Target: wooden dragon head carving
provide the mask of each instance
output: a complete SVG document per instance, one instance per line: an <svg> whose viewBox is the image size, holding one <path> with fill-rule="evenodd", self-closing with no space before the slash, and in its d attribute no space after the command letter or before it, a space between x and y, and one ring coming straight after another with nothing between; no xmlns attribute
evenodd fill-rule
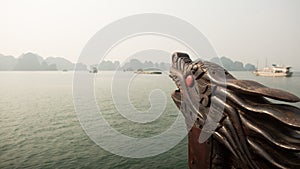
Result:
<svg viewBox="0 0 300 169"><path fill-rule="evenodd" d="M290 93L277 89L272 89L254 81L244 80L237 80L223 68L217 64L205 61L192 61L188 55L183 53L175 53L172 57L172 65L170 69L170 76L173 80L178 88L171 95L172 99L184 115L189 132L189 162L190 168L294 168L300 168L300 109L290 105L272 103L268 98L288 102L296 102L300 101L298 97ZM197 134L193 133L195 129L201 130L200 138L198 138L198 143L193 142L194 137L198 137L199 133ZM207 144L202 152L194 149L200 148L196 144ZM198 155L203 157L199 163Z"/></svg>

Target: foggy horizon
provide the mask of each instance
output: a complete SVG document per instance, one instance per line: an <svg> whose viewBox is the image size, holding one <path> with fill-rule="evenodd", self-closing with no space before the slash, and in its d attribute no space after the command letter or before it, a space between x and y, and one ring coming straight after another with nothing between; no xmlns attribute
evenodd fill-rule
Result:
<svg viewBox="0 0 300 169"><path fill-rule="evenodd" d="M296 62L300 54L300 49L297 44L300 44L300 11L298 10L300 6L300 2L293 0L274 0L242 2L236 0L226 1L214 1L215 3L200 1L192 1L188 3L181 1L176 2L172 1L166 1L162 2L156 0L140 2L135 0L131 1L75 1L54 1L46 0L44 1L32 0L27 1L5 0L0 2L0 4L4 8L0 12L0 17L3 25L0 34L0 52L5 55L19 56L23 53L30 52L36 53L44 57L62 57L75 63L84 46L93 35L107 25L126 16L142 13L158 13L170 15L177 17L186 21L198 28L206 37L214 47L217 52L218 56L225 56L233 60L256 65L260 68L264 67L267 58L269 66L273 63L292 66L294 70L300 70L300 62Z"/></svg>

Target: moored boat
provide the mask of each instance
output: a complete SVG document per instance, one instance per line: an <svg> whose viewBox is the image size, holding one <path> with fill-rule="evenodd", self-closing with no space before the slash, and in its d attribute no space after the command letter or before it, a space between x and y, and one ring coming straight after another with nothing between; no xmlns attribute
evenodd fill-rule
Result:
<svg viewBox="0 0 300 169"><path fill-rule="evenodd" d="M91 67L91 70L89 70L89 73L98 73L98 71L97 67Z"/></svg>
<svg viewBox="0 0 300 169"><path fill-rule="evenodd" d="M262 76L279 77L291 77L293 73L290 69L292 68L288 66L289 67L283 66L279 66L275 64L273 64L272 67L268 67L264 68L261 70L257 70L253 72L256 76Z"/></svg>

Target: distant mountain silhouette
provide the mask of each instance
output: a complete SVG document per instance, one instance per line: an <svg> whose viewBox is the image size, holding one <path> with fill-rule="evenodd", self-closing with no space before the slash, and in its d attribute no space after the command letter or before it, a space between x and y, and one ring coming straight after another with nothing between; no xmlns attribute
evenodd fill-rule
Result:
<svg viewBox="0 0 300 169"><path fill-rule="evenodd" d="M48 64L55 64L58 70L62 70L64 69L69 70L73 70L75 65L76 64L74 64L71 62L63 58L59 57L49 57L45 59L45 62Z"/></svg>
<svg viewBox="0 0 300 169"><path fill-rule="evenodd" d="M6 70L10 71L13 70L16 64L17 60L12 56L7 56L0 54L0 71L8 71Z"/></svg>
<svg viewBox="0 0 300 169"><path fill-rule="evenodd" d="M247 70L245 71L253 71L257 69L253 64L248 63L243 67Z"/></svg>
<svg viewBox="0 0 300 169"><path fill-rule="evenodd" d="M49 57L45 59L42 57L36 54L29 52L24 54L23 54L17 58L16 58L12 56L7 56L0 54L0 71L13 71L11 70L18 71L46 71L67 70L74 70L75 68L75 64L63 58L59 57ZM81 63L77 63L79 64L76 64L76 69L79 70L87 70L87 66Z"/></svg>
<svg viewBox="0 0 300 169"><path fill-rule="evenodd" d="M171 64L162 62L158 63L153 63L150 61L148 61L142 62L137 59L131 59L130 61L126 63L122 66L119 69L127 71L134 71L143 69L147 69L148 70L153 69L158 70L156 69L163 70L169 70Z"/></svg>
<svg viewBox="0 0 300 169"><path fill-rule="evenodd" d="M82 63L76 63L74 69L75 70L76 69L78 71L87 71L88 70L86 65Z"/></svg>
<svg viewBox="0 0 300 169"><path fill-rule="evenodd" d="M28 53L21 55L16 61L16 63L13 70L22 71L32 71L41 70L39 71L46 70L57 70L56 66L55 64L51 64L49 65L44 61L42 57L36 54L32 53Z"/></svg>
<svg viewBox="0 0 300 169"><path fill-rule="evenodd" d="M218 64L222 66L229 71L251 71L255 70L255 66L249 63L247 63L244 67L244 64L242 62L238 61L232 61L232 60L228 58L223 56L224 57L219 58L215 57L210 60L211 61Z"/></svg>
<svg viewBox="0 0 300 169"><path fill-rule="evenodd" d="M118 61L113 62L111 61L103 61L97 66L94 67L98 67L98 70L108 70L106 71L114 70L118 69L120 66L120 62Z"/></svg>
<svg viewBox="0 0 300 169"><path fill-rule="evenodd" d="M57 68L57 70L74 70L76 65L76 70L87 70L87 66L85 64L79 63L75 64L69 61L64 58L58 57L49 57L45 59L45 62L48 64L55 64Z"/></svg>
<svg viewBox="0 0 300 169"><path fill-rule="evenodd" d="M49 57L45 59L38 55L30 52L21 55L20 57L16 58L12 56L7 56L0 54L0 71L10 71L14 70L21 71L45 71L66 70L80 70L87 71L87 65L80 63L75 64L66 59L59 57ZM91 65L90 68L95 67L99 70L108 71L116 70L123 71L135 71L139 69L146 69L148 70L153 69L158 70L156 69L164 70L168 71L170 67L170 63L163 63L165 62L158 63L154 63L150 61L141 62L140 60L136 59L131 59L130 61L122 65L121 65L119 61L103 61L99 64ZM230 59L226 57L222 57L220 58L212 58L210 61L214 62L221 65L226 69L230 71L251 71L255 70L255 66L249 63L244 66L243 62L235 61L235 62Z"/></svg>

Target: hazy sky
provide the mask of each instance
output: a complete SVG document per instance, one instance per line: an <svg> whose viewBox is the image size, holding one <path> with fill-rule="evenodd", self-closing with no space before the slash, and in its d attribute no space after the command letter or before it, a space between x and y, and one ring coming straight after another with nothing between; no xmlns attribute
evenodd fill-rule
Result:
<svg viewBox="0 0 300 169"><path fill-rule="evenodd" d="M172 15L187 21L195 26L206 36L216 49L219 56L227 56L234 60L239 60L256 64L259 60L259 67L264 66L267 57L269 63L291 65L296 69L300 71L300 1L296 0L253 0L249 1L235 0L228 1L218 0L203 1L197 0L184 1L168 0L109 0L105 1L101 0L82 0L82 1L70 0L0 0L0 19L1 23L0 36L0 53L7 55L11 55L18 56L25 52L32 52L37 53L44 57L55 56L64 57L74 62L80 54L82 49L86 43L95 33L106 25L123 17L141 13L159 13Z"/></svg>

